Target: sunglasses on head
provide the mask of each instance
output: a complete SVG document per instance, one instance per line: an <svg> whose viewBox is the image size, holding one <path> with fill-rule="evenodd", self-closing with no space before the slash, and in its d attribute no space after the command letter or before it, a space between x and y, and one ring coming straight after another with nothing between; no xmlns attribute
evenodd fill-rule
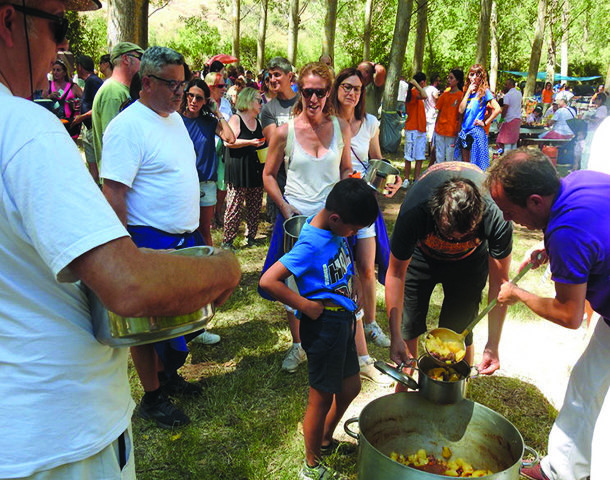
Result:
<svg viewBox="0 0 610 480"><path fill-rule="evenodd" d="M205 97L188 92L186 92L186 96L189 101L196 99L197 102L205 100Z"/></svg>
<svg viewBox="0 0 610 480"><path fill-rule="evenodd" d="M52 21L51 23L54 40L57 45L66 40L66 35L69 26L69 22L67 18L59 16L40 10L24 6L12 4L13 8L17 11L29 16L41 18Z"/></svg>
<svg viewBox="0 0 610 480"><path fill-rule="evenodd" d="M320 88L316 89L312 88L303 88L305 89L301 89L301 94L302 94L304 98L309 99L315 94L318 99L320 99L326 96L328 92L328 88Z"/></svg>

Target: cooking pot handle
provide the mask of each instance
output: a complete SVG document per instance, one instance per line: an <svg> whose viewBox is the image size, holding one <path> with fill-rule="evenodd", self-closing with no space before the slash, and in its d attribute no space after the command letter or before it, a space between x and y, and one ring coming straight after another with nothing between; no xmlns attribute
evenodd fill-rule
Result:
<svg viewBox="0 0 610 480"><path fill-rule="evenodd" d="M528 451L533 458L533 460L529 461L528 462L524 461L521 462L522 468L531 467L536 465L540 462L540 458L539 454L536 450L531 447L527 446L529 445L524 445L524 450Z"/></svg>
<svg viewBox="0 0 610 480"><path fill-rule="evenodd" d="M359 421L359 417L354 417L350 419L349 419L344 422L344 429L346 433L347 434L351 437L357 440L359 440L359 434L354 432L348 428L348 426Z"/></svg>
<svg viewBox="0 0 610 480"><path fill-rule="evenodd" d="M471 370L470 373L467 378L469 380L476 378L480 376L480 373L478 368L476 365L472 365L474 366L471 366Z"/></svg>

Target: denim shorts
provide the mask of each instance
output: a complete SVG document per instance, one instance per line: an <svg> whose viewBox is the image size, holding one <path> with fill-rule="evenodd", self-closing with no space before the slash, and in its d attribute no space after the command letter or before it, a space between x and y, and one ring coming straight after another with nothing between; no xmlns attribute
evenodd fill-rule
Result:
<svg viewBox="0 0 610 480"><path fill-rule="evenodd" d="M300 323L300 333L302 345L307 355L310 386L317 390L336 394L341 392L343 380L357 374L360 370L354 337L355 331L355 313L347 311L333 311L325 310L318 319L313 320L303 314Z"/></svg>
<svg viewBox="0 0 610 480"><path fill-rule="evenodd" d="M215 181L204 181L200 183L200 207L207 207L216 205L217 201L217 187Z"/></svg>

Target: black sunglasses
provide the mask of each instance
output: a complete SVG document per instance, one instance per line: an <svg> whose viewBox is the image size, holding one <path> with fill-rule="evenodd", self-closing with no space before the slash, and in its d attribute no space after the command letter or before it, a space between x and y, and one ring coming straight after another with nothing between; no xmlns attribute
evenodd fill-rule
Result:
<svg viewBox="0 0 610 480"><path fill-rule="evenodd" d="M188 82L189 81L185 81L169 80L165 79L152 74L149 74L145 76L151 77L166 84L173 92L175 92L184 87Z"/></svg>
<svg viewBox="0 0 610 480"><path fill-rule="evenodd" d="M14 9L26 15L51 20L52 29L55 43L60 44L66 39L66 35L69 27L69 21L67 18L55 15L48 12L19 5L12 4Z"/></svg>
<svg viewBox="0 0 610 480"><path fill-rule="evenodd" d="M305 89L301 89L301 93L305 99L309 99L315 94L318 99L321 99L326 96L328 92L328 88L321 88L317 89L311 88L303 88Z"/></svg>

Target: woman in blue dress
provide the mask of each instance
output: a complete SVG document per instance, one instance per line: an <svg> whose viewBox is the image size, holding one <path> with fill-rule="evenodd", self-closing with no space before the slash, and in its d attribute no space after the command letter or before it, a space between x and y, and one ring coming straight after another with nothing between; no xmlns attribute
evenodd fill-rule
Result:
<svg viewBox="0 0 610 480"><path fill-rule="evenodd" d="M461 129L456 140L454 158L475 164L485 171L489 166L488 138L486 129L501 112L501 108L488 87L487 73L482 65L476 64L470 68L466 81L466 92L459 106L459 111L463 116ZM488 103L491 108L491 113L486 117Z"/></svg>

